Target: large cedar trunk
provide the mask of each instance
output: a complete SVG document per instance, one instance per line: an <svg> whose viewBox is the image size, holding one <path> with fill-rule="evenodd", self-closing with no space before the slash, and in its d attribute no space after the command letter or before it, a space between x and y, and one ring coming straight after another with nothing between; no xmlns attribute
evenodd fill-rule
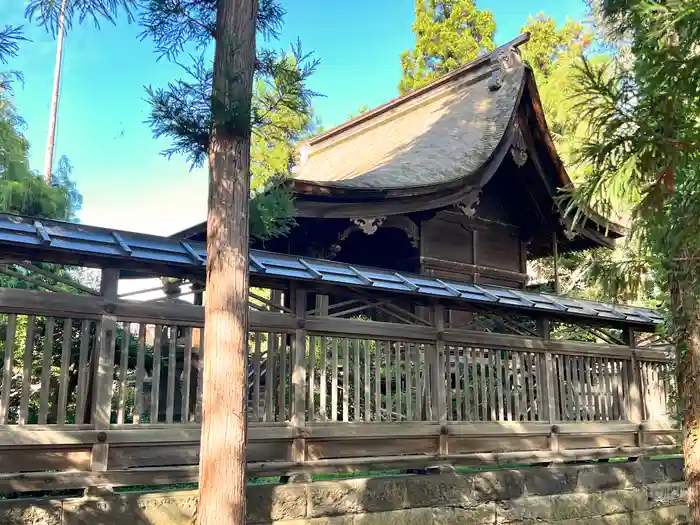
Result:
<svg viewBox="0 0 700 525"><path fill-rule="evenodd" d="M685 476L688 487L688 503L690 508L691 524L700 525L700 308L694 294L694 286L684 286L683 280L673 276L669 279L674 323L674 338L677 352L679 408L682 416L683 432L683 449L685 468Z"/></svg>
<svg viewBox="0 0 700 525"><path fill-rule="evenodd" d="M246 512L246 372L248 305L248 217L250 174L250 106L255 58L255 29L258 0L219 0L218 7L212 102L214 123L209 152L210 169L207 232L207 266L203 395L203 416L201 438L199 500L197 519L199 525L244 525Z"/></svg>

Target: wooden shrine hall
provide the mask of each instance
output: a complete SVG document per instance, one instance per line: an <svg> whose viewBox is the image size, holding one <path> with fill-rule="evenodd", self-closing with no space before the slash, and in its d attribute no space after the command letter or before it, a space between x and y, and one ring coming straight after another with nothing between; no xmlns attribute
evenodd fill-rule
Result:
<svg viewBox="0 0 700 525"><path fill-rule="evenodd" d="M345 263L371 266L517 288L527 285L527 260L564 252L612 245L624 229L589 210L578 210L586 219L573 231L571 220L563 212L572 183L557 154L546 123L532 70L522 61L518 47L528 41L526 35L424 87L396 99L303 143L291 183L298 211L297 226L289 235L257 247L268 251L334 260ZM174 235L195 240L205 240L205 223Z"/></svg>
<svg viewBox="0 0 700 525"><path fill-rule="evenodd" d="M247 473L252 477L483 465L498 466L635 458L677 452L680 434L674 420L673 352L657 336L664 316L647 308L607 304L527 290L526 261L562 252L612 245L624 230L589 210L577 210L585 218L576 229L563 212L571 184L548 131L532 71L519 57L524 36L423 88L389 102L303 144L291 187L296 197L297 225L289 234L250 250ZM168 237L0 213L0 274L23 284L24 288L0 288L0 425L0 492L195 483L198 475L202 373L206 256L204 224ZM140 302L117 292L120 278L168 277L165 296ZM43 263L102 269L99 290L47 270Z"/></svg>

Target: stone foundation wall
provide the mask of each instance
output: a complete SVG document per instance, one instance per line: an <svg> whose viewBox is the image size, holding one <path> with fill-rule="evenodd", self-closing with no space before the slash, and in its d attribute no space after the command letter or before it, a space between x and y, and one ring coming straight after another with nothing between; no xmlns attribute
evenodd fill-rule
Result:
<svg viewBox="0 0 700 525"><path fill-rule="evenodd" d="M428 524L519 525L548 523L564 525L672 525L688 523L683 467L681 460L524 469L463 474L449 474L326 481L301 484L250 486L248 490L248 523L284 525L421 525ZM187 525L191 522L196 503L196 491L132 493L97 498L22 500L0 502L0 524L24 525L141 524L164 525Z"/></svg>

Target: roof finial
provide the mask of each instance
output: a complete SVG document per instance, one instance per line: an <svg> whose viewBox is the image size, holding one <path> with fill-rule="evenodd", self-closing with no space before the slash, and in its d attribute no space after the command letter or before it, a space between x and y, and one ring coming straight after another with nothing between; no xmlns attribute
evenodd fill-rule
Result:
<svg viewBox="0 0 700 525"><path fill-rule="evenodd" d="M499 48L493 52L490 60L492 67L492 75L488 85L489 91L498 91L502 86L504 74L516 64L521 62L521 55L519 50L515 45L510 45Z"/></svg>

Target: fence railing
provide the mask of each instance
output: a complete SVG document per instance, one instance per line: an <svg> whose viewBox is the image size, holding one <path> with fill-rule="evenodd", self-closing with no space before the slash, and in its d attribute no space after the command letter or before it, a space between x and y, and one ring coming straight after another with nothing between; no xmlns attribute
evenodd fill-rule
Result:
<svg viewBox="0 0 700 525"><path fill-rule="evenodd" d="M337 317L320 295L314 308L307 309L305 289L295 288L286 306L278 300L251 310L248 358L249 475L279 475L379 468L422 468L428 466L544 462L645 455L675 450L678 435L669 416L674 385L669 358L665 351L624 345L583 343L550 339L546 320L538 319L536 335L508 335L445 327L442 305L435 305L429 316L402 314L403 323ZM137 303L109 297L4 289L0 291L0 341L4 350L0 389L0 447L6 454L0 464L0 492L79 487L174 483L197 480L201 402L204 308L172 303Z"/></svg>

